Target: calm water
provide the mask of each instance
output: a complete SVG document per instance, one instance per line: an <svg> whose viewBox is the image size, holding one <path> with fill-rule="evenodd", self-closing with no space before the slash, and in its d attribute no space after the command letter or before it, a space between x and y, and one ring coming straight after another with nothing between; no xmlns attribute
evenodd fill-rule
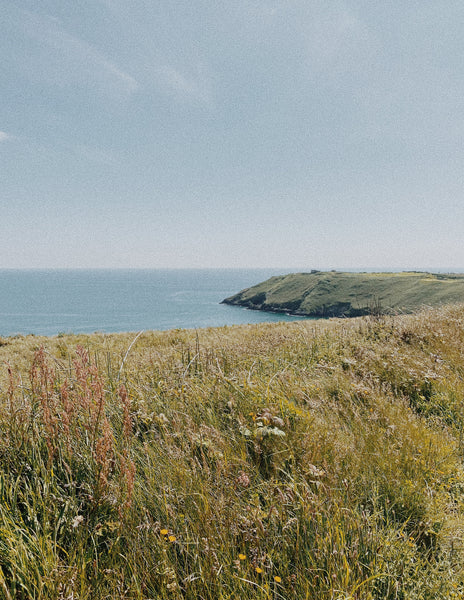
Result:
<svg viewBox="0 0 464 600"><path fill-rule="evenodd" d="M54 335L61 332L88 333L96 331L109 332L135 331L151 329L192 328L296 319L285 315L258 312L219 304L222 299L276 274L284 274L285 270L261 269L195 270L0 270L0 336L20 334Z"/></svg>

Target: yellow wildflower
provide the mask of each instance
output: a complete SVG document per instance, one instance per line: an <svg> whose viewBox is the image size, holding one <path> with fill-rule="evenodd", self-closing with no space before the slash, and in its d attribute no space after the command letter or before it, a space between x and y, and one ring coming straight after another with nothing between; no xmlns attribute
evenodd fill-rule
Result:
<svg viewBox="0 0 464 600"><path fill-rule="evenodd" d="M160 532L160 534L165 536L168 535L168 530L166 529L161 529Z"/></svg>
<svg viewBox="0 0 464 600"><path fill-rule="evenodd" d="M282 580L280 576L274 576L274 581L277 583L281 583Z"/></svg>
<svg viewBox="0 0 464 600"><path fill-rule="evenodd" d="M175 542L176 540L176 536L172 535L171 534L168 538L170 542Z"/></svg>
<svg viewBox="0 0 464 600"><path fill-rule="evenodd" d="M238 556L241 561L245 560L246 559L246 555L244 554L239 554Z"/></svg>
<svg viewBox="0 0 464 600"><path fill-rule="evenodd" d="M256 567L255 569L258 574L259 574L263 573L263 569L259 567Z"/></svg>

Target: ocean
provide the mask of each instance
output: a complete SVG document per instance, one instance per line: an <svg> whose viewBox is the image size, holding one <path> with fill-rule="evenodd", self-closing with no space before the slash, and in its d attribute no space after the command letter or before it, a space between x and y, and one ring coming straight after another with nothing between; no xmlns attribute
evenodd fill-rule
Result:
<svg viewBox="0 0 464 600"><path fill-rule="evenodd" d="M293 271L282 269L213 269L99 270L0 270L0 336L35 334L52 336L61 333L121 332L147 330L163 330L181 328L197 328L261 322L298 320L297 317L256 311L220 304L221 300L270 277Z"/></svg>

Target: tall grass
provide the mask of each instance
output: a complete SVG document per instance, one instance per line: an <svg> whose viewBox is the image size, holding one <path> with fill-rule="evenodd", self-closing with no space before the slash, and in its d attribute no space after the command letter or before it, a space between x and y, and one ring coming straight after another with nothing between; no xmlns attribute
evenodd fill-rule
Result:
<svg viewBox="0 0 464 600"><path fill-rule="evenodd" d="M3 338L0 344L0 360L4 366L0 384L0 597L22 599L301 599L458 599L464 594L462 533L464 426L464 307L447 307L405 317L366 318L349 321L304 322L156 333L79 336Z"/></svg>

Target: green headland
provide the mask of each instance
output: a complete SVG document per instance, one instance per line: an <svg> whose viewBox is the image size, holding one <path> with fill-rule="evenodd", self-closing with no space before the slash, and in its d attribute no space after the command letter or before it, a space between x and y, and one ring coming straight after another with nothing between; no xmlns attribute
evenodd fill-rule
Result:
<svg viewBox="0 0 464 600"><path fill-rule="evenodd" d="M464 274L435 274L423 272L381 273L359 273L310 271L310 273L298 273L276 276L225 299L223 303L272 312L281 312L310 317L353 317L371 314L388 314L411 313L425 306L434 306L464 302Z"/></svg>

